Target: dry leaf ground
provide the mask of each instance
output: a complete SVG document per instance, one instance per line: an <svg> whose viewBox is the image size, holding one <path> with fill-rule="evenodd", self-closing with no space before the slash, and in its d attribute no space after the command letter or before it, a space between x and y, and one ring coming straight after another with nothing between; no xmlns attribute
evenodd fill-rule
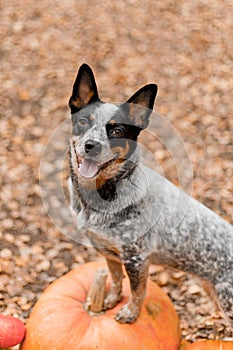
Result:
<svg viewBox="0 0 233 350"><path fill-rule="evenodd" d="M233 4L228 0L146 1L129 0L125 1L92 1L24 0L0 1L1 20L0 25L0 74L1 86L0 109L0 169L1 173L0 210L1 227L0 238L0 312L16 315L25 320L36 300L46 285L80 263L96 259L96 253L91 249L86 249L72 242L51 223L42 204L39 183L39 164L46 143L51 133L69 114L67 103L78 66L86 61L94 68L102 99L108 101L123 101L144 84L155 81L160 87L155 110L166 118L182 137L188 151L193 169L192 194L227 220L233 223L233 120L232 116L233 96L233 22L232 18ZM167 271L160 267L155 267L151 275L171 296L181 317L183 336L190 340L201 338L228 337L230 333L221 316L195 280L181 273ZM161 144L146 140L167 177L177 184L177 169L173 159Z"/></svg>

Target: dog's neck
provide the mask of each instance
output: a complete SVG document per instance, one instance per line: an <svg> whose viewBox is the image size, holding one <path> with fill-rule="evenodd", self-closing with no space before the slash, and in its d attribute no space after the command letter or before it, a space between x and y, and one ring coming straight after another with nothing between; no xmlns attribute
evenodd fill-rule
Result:
<svg viewBox="0 0 233 350"><path fill-rule="evenodd" d="M135 170L138 165L135 161L130 160L126 160L122 166L118 174L104 183L103 186L96 190L101 198L106 201L111 202L115 200L117 196L117 188L121 185L123 180L125 180L130 179Z"/></svg>

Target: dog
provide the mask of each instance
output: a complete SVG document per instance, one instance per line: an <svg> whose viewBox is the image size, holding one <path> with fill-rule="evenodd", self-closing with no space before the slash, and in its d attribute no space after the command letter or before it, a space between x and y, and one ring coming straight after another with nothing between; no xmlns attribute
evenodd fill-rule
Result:
<svg viewBox="0 0 233 350"><path fill-rule="evenodd" d="M84 233L94 247L105 256L112 279L112 284L104 302L104 309L112 308L121 300L123 272L123 264L130 281L131 297L114 318L121 323L132 323L136 321L145 295L149 264L162 264L196 275L203 281L205 289L215 299L233 328L233 226L196 200L189 196L163 177L142 164L137 140L139 133L148 126L157 92L157 84L148 84L138 90L127 102L120 104L105 103L100 100L93 72L88 65L83 64L78 71L69 102L73 128L70 143L70 174L69 185L72 211L76 214L80 232Z"/></svg>

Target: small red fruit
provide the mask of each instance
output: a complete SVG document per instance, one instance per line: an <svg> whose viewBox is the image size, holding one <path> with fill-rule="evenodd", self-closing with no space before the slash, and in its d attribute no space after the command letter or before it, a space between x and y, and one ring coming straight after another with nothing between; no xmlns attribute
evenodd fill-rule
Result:
<svg viewBox="0 0 233 350"><path fill-rule="evenodd" d="M21 343L24 338L25 334L25 328L23 322L16 318L12 316L7 316L0 314L0 347L5 348L11 347Z"/></svg>

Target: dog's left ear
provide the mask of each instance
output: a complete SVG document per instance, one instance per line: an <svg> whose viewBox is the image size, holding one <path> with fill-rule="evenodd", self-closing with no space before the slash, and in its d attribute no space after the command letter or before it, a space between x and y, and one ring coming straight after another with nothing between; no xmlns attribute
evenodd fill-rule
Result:
<svg viewBox="0 0 233 350"><path fill-rule="evenodd" d="M79 69L75 82L73 86L72 96L70 97L69 104L70 109L72 114L79 111L81 108L87 105L92 102L99 100L99 98L96 84L94 76L92 70L87 64L83 64Z"/></svg>
<svg viewBox="0 0 233 350"><path fill-rule="evenodd" d="M157 91L157 85L155 84L148 84L137 91L126 103L124 109L126 108L129 119L138 127L142 129L144 129L148 126L149 122L149 118L152 112L154 103L156 97Z"/></svg>

